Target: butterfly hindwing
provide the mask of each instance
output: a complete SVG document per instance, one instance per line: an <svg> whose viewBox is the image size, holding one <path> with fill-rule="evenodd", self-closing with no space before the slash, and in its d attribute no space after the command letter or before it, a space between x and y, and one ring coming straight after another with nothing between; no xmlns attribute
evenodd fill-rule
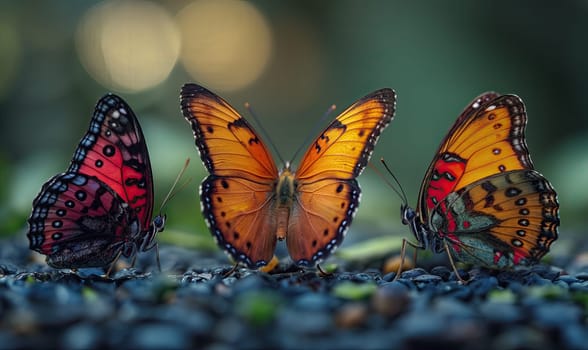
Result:
<svg viewBox="0 0 588 350"><path fill-rule="evenodd" d="M298 188L299 195L293 207L286 241L291 258L299 265L312 265L326 258L341 243L358 207L361 193L359 185L355 179L345 180L335 180L329 179L306 183L301 183Z"/></svg>
<svg viewBox="0 0 588 350"><path fill-rule="evenodd" d="M272 214L274 202L266 184L262 184L239 177L228 177L209 175L202 183L200 189L201 203L203 215L209 228L213 234L219 246L232 256L236 260L244 263L251 267L259 267L267 264L272 258L277 241L276 234L276 223Z"/></svg>
<svg viewBox="0 0 588 350"><path fill-rule="evenodd" d="M139 223L135 212L113 191L97 178L73 173L65 173L55 176L46 183L33 203L33 211L29 220L29 234L30 248L47 256L47 263L51 266L57 268L100 267L110 264L123 247L139 231Z"/></svg>
<svg viewBox="0 0 588 350"><path fill-rule="evenodd" d="M433 212L431 223L432 228L446 235L453 253L462 261L490 267L504 267L522 264L526 265L538 262L548 251L550 246L557 238L557 227L559 223L556 193L550 183L540 174L533 170L516 170L491 176L476 182L445 198Z"/></svg>

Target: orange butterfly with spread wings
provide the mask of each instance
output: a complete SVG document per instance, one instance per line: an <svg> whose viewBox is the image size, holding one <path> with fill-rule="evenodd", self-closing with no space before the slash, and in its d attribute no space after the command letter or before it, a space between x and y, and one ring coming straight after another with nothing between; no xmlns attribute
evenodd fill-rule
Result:
<svg viewBox="0 0 588 350"><path fill-rule="evenodd" d="M454 268L452 257L464 262L495 269L509 268L518 265L528 265L536 263L549 251L549 247L558 237L559 216L557 194L547 179L534 169L526 143L525 132L527 116L523 102L517 95L501 95L491 91L479 96L467 106L442 142L424 177L421 187L416 211L408 206L405 198L401 209L403 222L409 225L418 242L412 246L423 249L429 248L438 253L446 250ZM403 258L406 244L404 240L401 255Z"/></svg>
<svg viewBox="0 0 588 350"><path fill-rule="evenodd" d="M386 88L374 92L359 100L344 111L314 140L302 158L295 172L288 163L279 171L268 149L247 121L223 99L205 88L195 84L185 84L181 91L181 105L183 113L193 130L196 144L202 160L210 175L203 180L200 187L201 208L207 224L218 244L235 260L253 268L259 268L269 263L273 256L277 241L285 239L290 256L297 265L306 266L317 264L326 258L340 245L358 207L361 191L356 179L361 174L369 159L380 134L394 117L396 96L394 91Z"/></svg>

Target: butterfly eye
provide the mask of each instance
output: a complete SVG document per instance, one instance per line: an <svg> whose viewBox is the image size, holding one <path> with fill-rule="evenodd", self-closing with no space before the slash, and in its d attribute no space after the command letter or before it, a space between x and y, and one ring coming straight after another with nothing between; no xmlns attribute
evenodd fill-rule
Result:
<svg viewBox="0 0 588 350"><path fill-rule="evenodd" d="M152 225L152 229L157 232L159 232L163 231L164 227L165 227L166 215L157 215L153 220Z"/></svg>
<svg viewBox="0 0 588 350"><path fill-rule="evenodd" d="M402 205L401 208L401 213L403 225L404 224L406 225L415 220L416 215L416 212L411 208L406 205Z"/></svg>

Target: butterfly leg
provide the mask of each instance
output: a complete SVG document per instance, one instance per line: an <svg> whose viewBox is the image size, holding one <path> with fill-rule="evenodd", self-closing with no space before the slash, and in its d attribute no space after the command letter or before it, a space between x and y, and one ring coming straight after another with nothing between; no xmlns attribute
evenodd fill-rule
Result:
<svg viewBox="0 0 588 350"><path fill-rule="evenodd" d="M234 266L227 272L223 274L222 278L224 278L228 277L234 273L237 269L239 265L239 262L236 262Z"/></svg>
<svg viewBox="0 0 588 350"><path fill-rule="evenodd" d="M322 269L319 263L318 265L317 263L316 267L319 272L319 276L324 278L325 277L329 277L333 276L333 274L332 272L328 272Z"/></svg>
<svg viewBox="0 0 588 350"><path fill-rule="evenodd" d="M416 244L411 242L404 238L402 240L402 244L400 254L401 258L399 266L393 281L396 281L399 277L402 272L404 264L404 262L406 254L406 248L407 244L414 248L414 260L416 263L417 253L417 249L425 249L425 248L422 244L416 243Z"/></svg>
<svg viewBox="0 0 588 350"><path fill-rule="evenodd" d="M447 253L451 266L457 278L459 283L464 285L470 283L471 279L466 280L462 279L458 271L454 261L450 250L447 242L444 241L444 248Z"/></svg>
<svg viewBox="0 0 588 350"><path fill-rule="evenodd" d="M115 258L110 265L105 275L106 278L110 278L109 277L119 259L122 254L122 250L120 250L117 254Z"/></svg>

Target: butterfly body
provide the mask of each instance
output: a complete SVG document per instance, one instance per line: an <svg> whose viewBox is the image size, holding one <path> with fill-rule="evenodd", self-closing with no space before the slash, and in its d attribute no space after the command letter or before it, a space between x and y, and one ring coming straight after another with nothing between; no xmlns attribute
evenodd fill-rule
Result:
<svg viewBox="0 0 588 350"><path fill-rule="evenodd" d="M474 100L462 113L442 143L425 176L419 196L419 205L416 211L406 205L402 207L403 222L409 225L417 240L419 248L428 248L438 253L444 250L459 261L490 268L501 269L537 263L549 250L551 243L557 239L557 229L559 222L557 195L550 183L533 167L526 144L524 130L527 119L523 103L517 96L486 93Z"/></svg>
<svg viewBox="0 0 588 350"><path fill-rule="evenodd" d="M306 266L323 261L341 242L359 205L360 191L356 178L364 168L380 133L392 119L395 106L395 93L389 89L379 90L365 97L350 107L332 122L311 145L294 171L289 162L279 171L266 147L251 126L226 101L203 87L187 83L181 90L181 103L185 118L192 127L201 158L210 175L205 178L200 187L201 208L206 222L217 242L232 258L253 268L264 266L272 259L277 240L285 240L291 258L297 265Z"/></svg>
<svg viewBox="0 0 588 350"><path fill-rule="evenodd" d="M153 237L163 229L165 217L157 215L152 224L153 190L151 168L144 138L136 117L128 105L118 96L108 94L99 100L87 133L82 139L66 172L57 175L46 182L33 202L33 210L28 220L30 248L47 256L47 264L56 268L104 267L110 264L120 255L133 258L137 252L152 249L156 244Z"/></svg>

